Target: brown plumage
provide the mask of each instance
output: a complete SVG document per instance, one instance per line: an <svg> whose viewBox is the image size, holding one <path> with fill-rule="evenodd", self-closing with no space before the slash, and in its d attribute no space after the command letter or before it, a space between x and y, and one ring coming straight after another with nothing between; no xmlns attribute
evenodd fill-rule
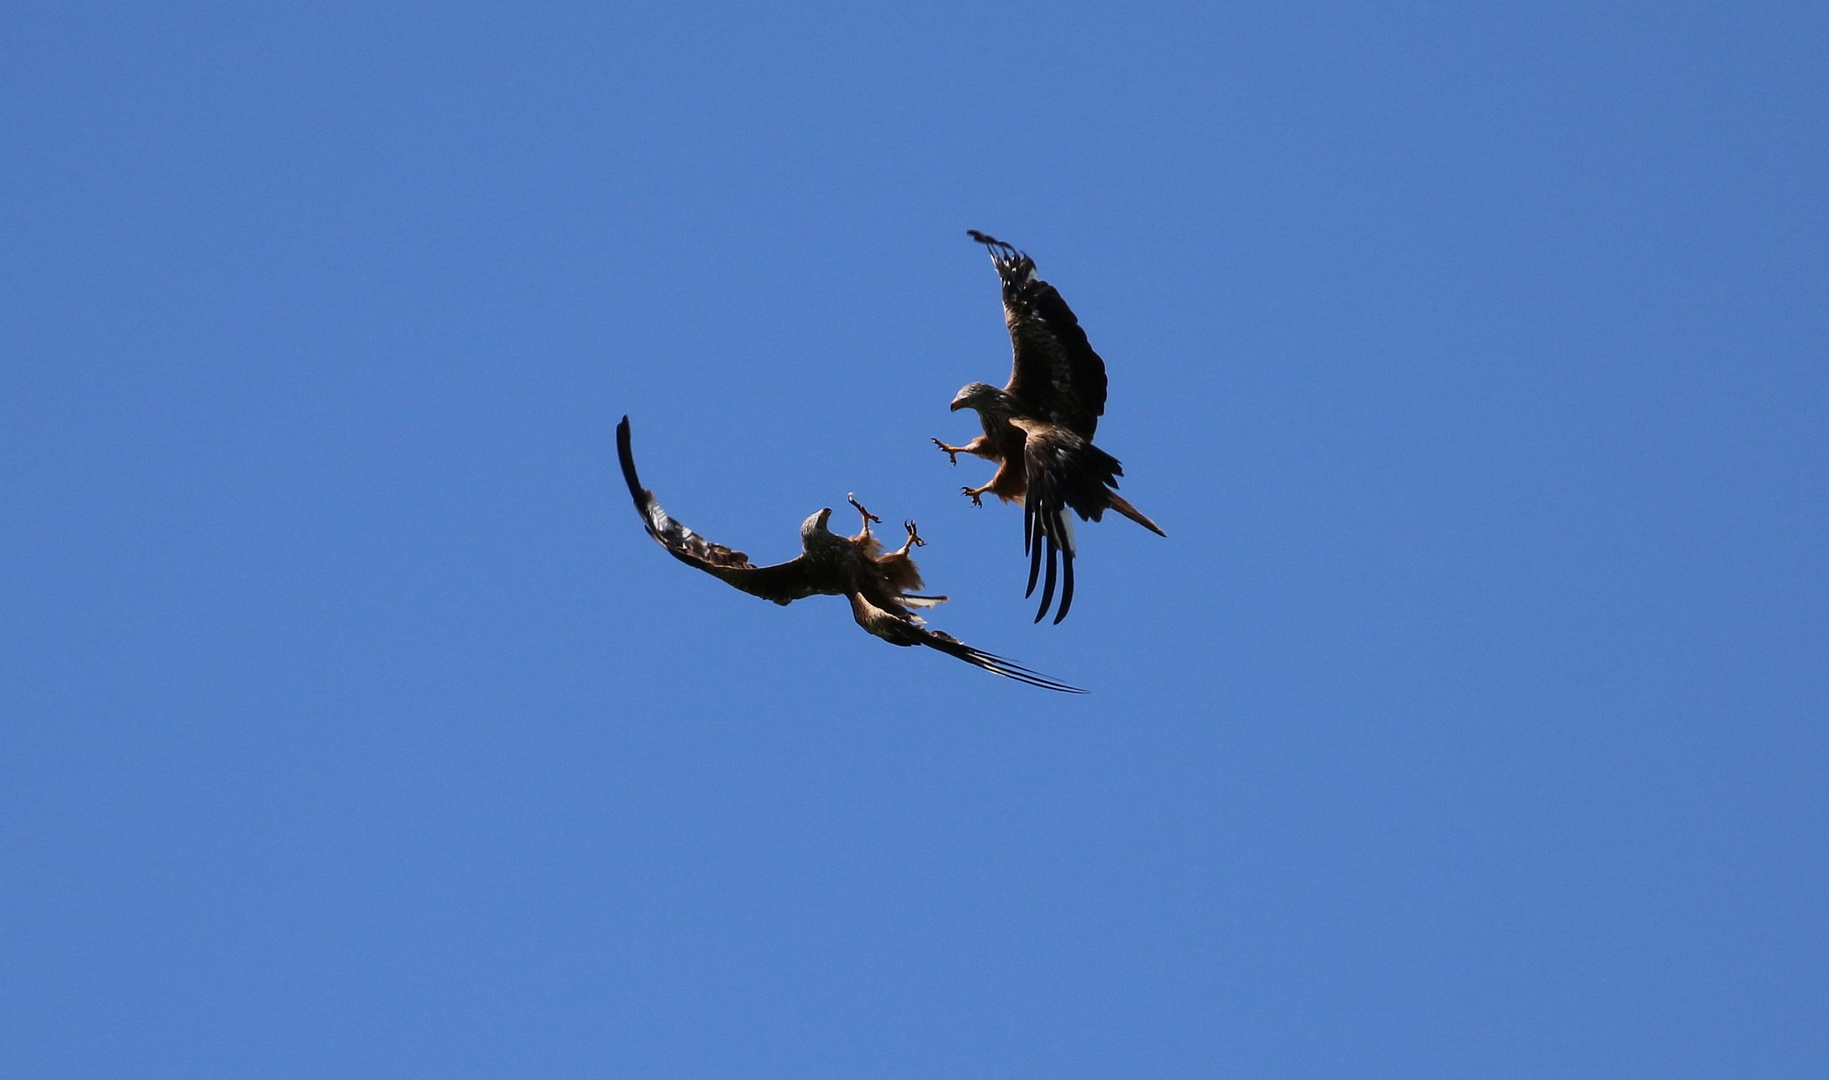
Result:
<svg viewBox="0 0 1829 1080"><path fill-rule="evenodd" d="M956 465L957 453L969 453L998 463L998 470L983 487L962 489L977 506L986 492L1023 504L1025 553L1031 562L1026 595L1032 595L1045 561L1046 574L1037 623L1046 615L1054 598L1058 566L1062 586L1055 624L1065 617L1073 601L1075 541L1067 509L1095 522L1110 508L1161 536L1165 532L1116 492L1121 463L1091 443L1106 401L1107 379L1103 359L1093 350L1077 319L1055 288L1037 276L1033 259L1010 245L975 230L967 230L972 239L986 246L1001 280L1006 325L1012 338L1013 368L1009 383L1001 390L980 381L960 389L950 409L973 408L979 415L984 433L962 447L933 440Z"/></svg>
<svg viewBox="0 0 1829 1080"><path fill-rule="evenodd" d="M618 454L624 478L648 534L676 558L743 591L783 605L813 595L840 595L848 597L854 620L869 633L899 646L924 645L995 674L1034 686L1069 693L1086 693L1004 659L974 648L942 632L928 629L910 607L931 607L947 597L918 595L923 580L909 550L924 544L911 521L905 524L907 539L900 549L886 554L869 527L877 519L848 495L848 501L862 516L862 529L856 536L844 537L829 531L830 507L817 511L801 524L802 555L786 562L757 568L743 552L706 540L666 513L639 481L632 455L629 419L625 416L617 427Z"/></svg>

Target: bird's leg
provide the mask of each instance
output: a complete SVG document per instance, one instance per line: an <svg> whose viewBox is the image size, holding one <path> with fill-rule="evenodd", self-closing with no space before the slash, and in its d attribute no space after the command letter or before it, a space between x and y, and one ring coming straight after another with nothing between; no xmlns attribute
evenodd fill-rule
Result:
<svg viewBox="0 0 1829 1080"><path fill-rule="evenodd" d="M925 541L919 537L915 523L911 520L907 520L904 524L908 539L900 549L893 554L906 556L912 547L925 546Z"/></svg>
<svg viewBox="0 0 1829 1080"><path fill-rule="evenodd" d="M974 506L982 507L982 495L991 490L992 484L988 483L985 485L976 489L969 487L962 488L963 494L970 498Z"/></svg>
<svg viewBox="0 0 1829 1080"><path fill-rule="evenodd" d="M856 500L853 494L848 493L847 500L860 514L862 518L862 536L869 536L871 523L881 523L881 519L873 515Z"/></svg>
<svg viewBox="0 0 1829 1080"><path fill-rule="evenodd" d="M938 448L947 453L952 464L956 466L958 453L967 453L985 455L981 454L990 443L984 435L980 435L964 446L953 446L945 443L936 437L931 440Z"/></svg>

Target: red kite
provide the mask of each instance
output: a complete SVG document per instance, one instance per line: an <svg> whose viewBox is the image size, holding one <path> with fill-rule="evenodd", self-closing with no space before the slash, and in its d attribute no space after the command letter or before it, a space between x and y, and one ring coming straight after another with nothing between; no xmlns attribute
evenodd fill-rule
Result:
<svg viewBox="0 0 1829 1080"><path fill-rule="evenodd" d="M743 591L783 605L814 595L839 595L848 597L855 621L868 632L897 646L924 645L995 674L1037 687L1069 693L1086 693L1005 659L973 648L942 632L928 629L909 607L931 607L947 597L916 595L923 582L909 549L924 545L912 521L905 524L907 539L901 548L885 555L869 526L878 519L848 495L848 500L864 519L858 535L845 538L827 529L832 509L823 507L800 525L802 555L787 562L755 567L743 553L701 537L667 514L640 483L632 457L629 419L625 415L616 431L622 473L647 532L676 558Z"/></svg>
<svg viewBox="0 0 1829 1080"><path fill-rule="evenodd" d="M1004 311L1013 346L1013 370L1008 384L1001 390L979 381L963 387L951 403L952 411L970 407L979 413L984 433L962 447L932 440L956 464L957 453L968 453L997 462L1000 467L986 485L962 490L978 506L985 492L1024 504L1025 554L1032 560L1025 597L1033 594L1045 555L1046 577L1036 623L1046 615L1055 594L1057 551L1064 581L1054 624L1065 618L1073 598L1075 542L1068 507L1082 518L1098 522L1109 507L1159 535L1167 534L1114 490L1123 471L1119 461L1091 443L1107 395L1105 363L1091 347L1074 314L1054 287L1037 277L1034 261L1024 252L973 229L967 234L987 247L1001 280Z"/></svg>

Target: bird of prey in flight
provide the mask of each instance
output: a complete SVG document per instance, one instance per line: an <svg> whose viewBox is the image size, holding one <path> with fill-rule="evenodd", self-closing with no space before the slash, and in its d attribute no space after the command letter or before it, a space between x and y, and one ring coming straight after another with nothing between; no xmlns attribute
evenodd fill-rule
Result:
<svg viewBox="0 0 1829 1080"><path fill-rule="evenodd" d="M1023 503L1025 554L1031 558L1026 596L1032 595L1044 561L1047 572L1036 623L1047 614L1055 592L1058 556L1063 577L1055 624L1065 617L1073 600L1075 540L1067 509L1096 522L1109 507L1159 535L1165 532L1115 491L1122 469L1118 460L1091 443L1108 394L1105 366L1058 290L1038 277L1033 259L1010 245L975 230L967 230L972 239L986 246L1001 280L1005 320L1013 344L1013 370L1008 384L1002 389L977 381L962 388L951 403L952 412L969 407L979 414L984 433L962 447L932 440L956 465L959 452L998 462L998 470L984 486L962 490L978 506L984 493Z"/></svg>
<svg viewBox="0 0 1829 1080"><path fill-rule="evenodd" d="M632 456L629 419L625 416L617 427L617 447L623 475L648 534L676 558L743 591L783 605L814 595L847 596L856 622L868 632L897 646L924 645L1000 676L1045 689L1077 694L1083 691L971 646L937 630L930 630L909 608L928 608L947 598L915 594L923 583L909 551L924 544L912 522L906 523L907 539L900 549L885 554L869 526L879 520L849 495L848 500L863 518L861 533L847 538L829 531L830 507L811 514L800 526L802 555L784 563L757 567L741 552L707 540L671 517L641 485Z"/></svg>

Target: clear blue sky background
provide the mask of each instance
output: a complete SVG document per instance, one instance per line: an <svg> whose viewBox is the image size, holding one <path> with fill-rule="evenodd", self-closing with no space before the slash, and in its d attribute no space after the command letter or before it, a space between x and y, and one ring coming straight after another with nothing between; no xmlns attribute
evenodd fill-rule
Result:
<svg viewBox="0 0 1829 1080"><path fill-rule="evenodd" d="M0 1073L12 1077L1782 1077L1829 1072L1826 494L1829 490L1829 16L1811 4L950 5L101 6L16 2L0 18L0 494L0 953ZM1126 463L1125 491L1169 530L1165 541L1118 519L1082 528L1081 592L1065 625L1030 626L1017 512L961 499L989 466L947 462L926 440L973 433L946 405L960 384L1008 372L994 276L968 226L1024 245L1077 309L1113 376L1101 442ZM795 524L853 490L890 522L921 522L929 584L956 597L935 625L1095 691L1069 700L865 637L833 598L777 609L673 563L642 534L615 473L612 427L630 413L646 481L690 525L770 561L796 552Z"/></svg>

